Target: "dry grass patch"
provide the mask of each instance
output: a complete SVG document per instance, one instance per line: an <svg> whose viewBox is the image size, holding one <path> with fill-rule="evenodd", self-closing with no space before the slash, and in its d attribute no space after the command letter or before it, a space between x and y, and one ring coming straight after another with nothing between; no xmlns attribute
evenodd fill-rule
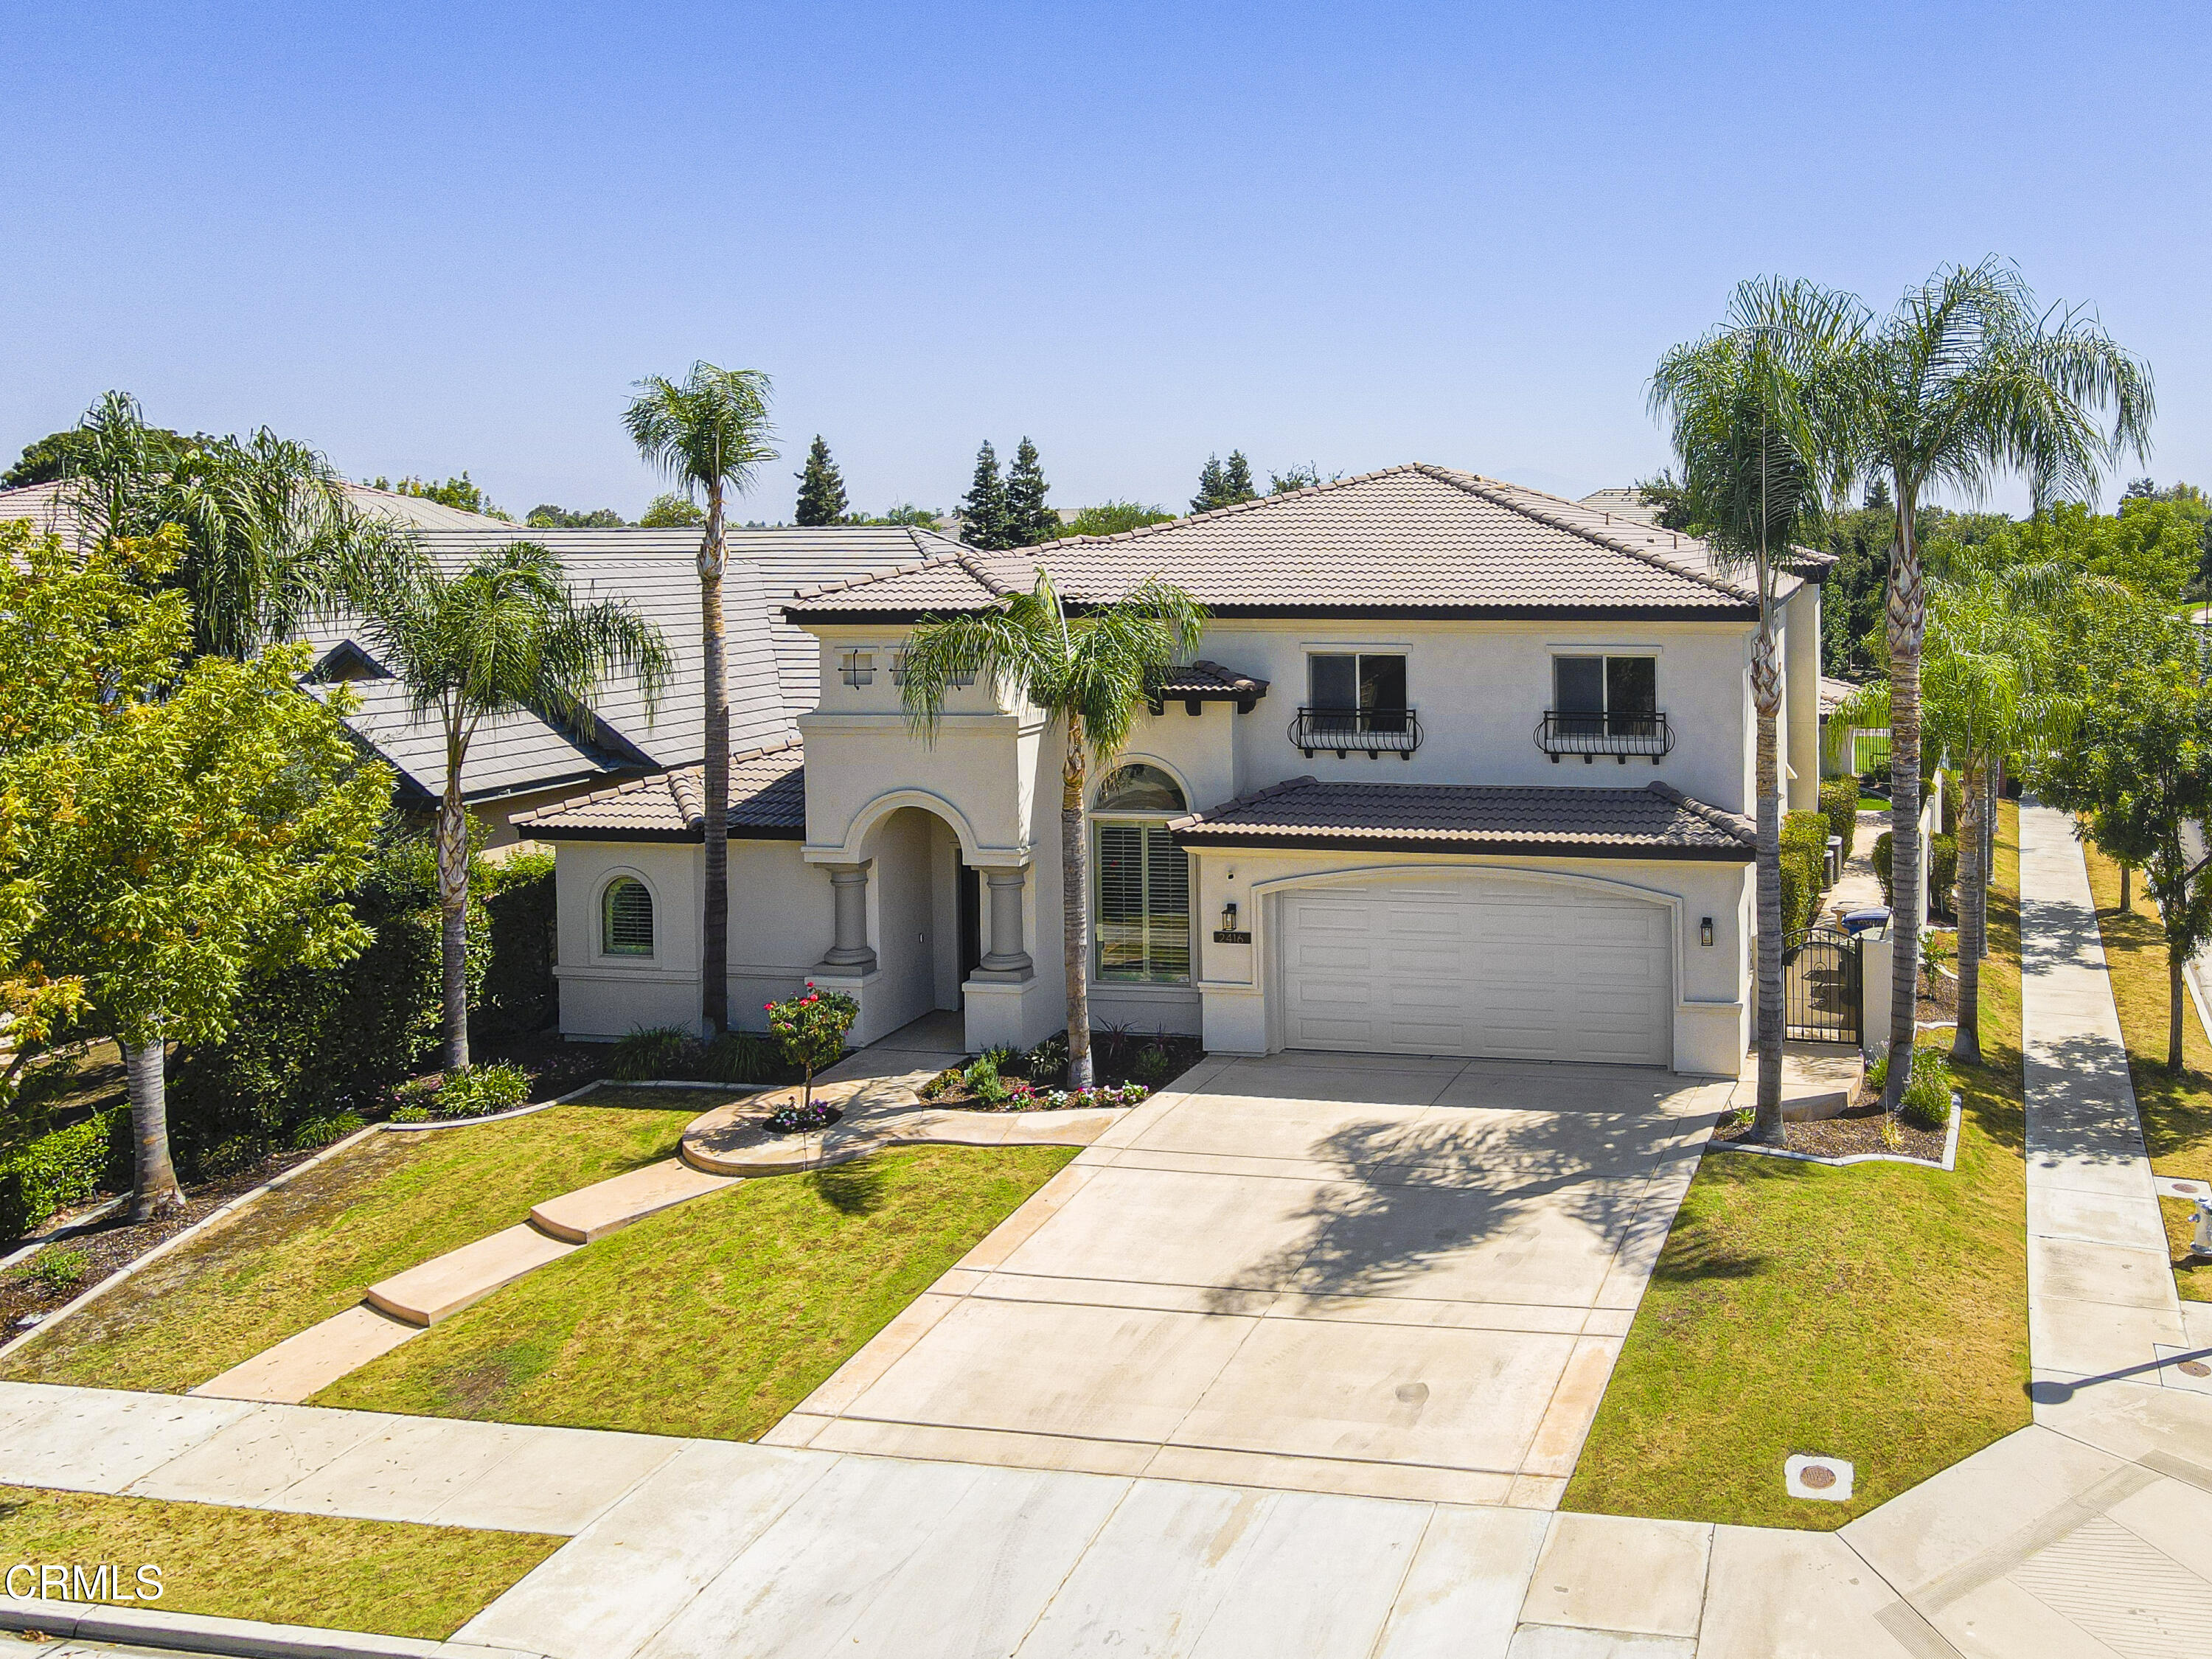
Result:
<svg viewBox="0 0 2212 1659"><path fill-rule="evenodd" d="M2148 1153L2156 1173L2196 1179L2212 1179L2212 1045L2192 1005L2184 1007L2184 1068L2178 1076L2166 1067L2168 1022L2168 961L2162 922L2137 873L2128 913L2118 910L2119 867L2093 845L2084 845L2091 887Z"/></svg>
<svg viewBox="0 0 2212 1659"><path fill-rule="evenodd" d="M161 1594L149 1610L273 1621L442 1640L568 1540L557 1536L389 1522L17 1486L0 1486L0 1564L118 1565L126 1590L136 1590L141 1565L159 1567Z"/></svg>
<svg viewBox="0 0 2212 1659"><path fill-rule="evenodd" d="M359 1301L369 1284L523 1220L535 1202L674 1155L683 1128L696 1114L734 1097L729 1091L607 1090L605 1104L579 1103L505 1121L422 1133L382 1133L272 1193L163 1259L0 1364L0 1378L180 1393Z"/></svg>
<svg viewBox="0 0 2212 1659"><path fill-rule="evenodd" d="M1812 1529L1835 1528L2029 1421L2019 957L2017 812L2008 803L2001 821L1990 957L1981 981L1984 1066L1954 1068L1964 1103L1956 1172L1879 1163L1833 1169L1729 1153L1705 1158L1673 1228L1564 1501L1568 1510ZM1784 1460L1799 1452L1846 1457L1856 1465L1856 1495L1849 1504L1790 1499L1783 1490Z"/></svg>
<svg viewBox="0 0 2212 1659"><path fill-rule="evenodd" d="M933 1147L881 1153L819 1171L753 1180L651 1217L538 1271L325 1389L313 1404L502 1421L750 1440L779 1419L1074 1156L1074 1149Z"/></svg>

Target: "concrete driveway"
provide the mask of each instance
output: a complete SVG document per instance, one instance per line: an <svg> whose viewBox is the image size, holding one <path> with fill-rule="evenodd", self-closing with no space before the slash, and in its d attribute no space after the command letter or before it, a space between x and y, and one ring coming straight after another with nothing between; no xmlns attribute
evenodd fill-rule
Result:
<svg viewBox="0 0 2212 1659"><path fill-rule="evenodd" d="M1562 1490L1727 1084L1638 1069L1346 1054L1288 1054L1204 1064L1086 1151L765 1437L784 1446L1367 1496L1552 1508Z"/></svg>

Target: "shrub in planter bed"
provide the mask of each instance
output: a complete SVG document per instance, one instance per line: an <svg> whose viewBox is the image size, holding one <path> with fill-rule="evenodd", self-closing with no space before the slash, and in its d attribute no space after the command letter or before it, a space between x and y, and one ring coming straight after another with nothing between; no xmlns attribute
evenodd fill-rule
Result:
<svg viewBox="0 0 2212 1659"><path fill-rule="evenodd" d="M1024 1068L1033 1083L1042 1085L1055 1083L1064 1079L1069 1059L1068 1047L1064 1035L1048 1037L1042 1041L1028 1053Z"/></svg>
<svg viewBox="0 0 2212 1659"><path fill-rule="evenodd" d="M1780 852L1784 872L1784 926L1785 932L1796 932L1810 925L1826 884L1825 862L1827 819L1817 812L1795 812L1785 815L1780 829Z"/></svg>
<svg viewBox="0 0 2212 1659"><path fill-rule="evenodd" d="M856 1000L842 993L822 993L810 981L803 995L765 1005L770 1032L790 1063L803 1069L804 1106L811 1108L811 1085L815 1071L836 1062L843 1054L845 1039L860 1012Z"/></svg>
<svg viewBox="0 0 2212 1659"><path fill-rule="evenodd" d="M1916 1042L1911 1071L1899 1109L1902 1116L1915 1127L1929 1132L1941 1131L1948 1125L1953 1086L1948 1060L1948 1038L1932 1037ZM1866 1077L1869 1086L1879 1090L1886 1085L1889 1057L1887 1048L1867 1067Z"/></svg>
<svg viewBox="0 0 2212 1659"><path fill-rule="evenodd" d="M500 861L483 860L488 959L480 996L471 1003L471 1030L489 1036L526 1035L546 1028L557 1016L557 988L554 974L556 911L553 854L547 853L519 854Z"/></svg>
<svg viewBox="0 0 2212 1659"><path fill-rule="evenodd" d="M111 1152L112 1117L127 1121L127 1111L94 1117L33 1139L0 1164L0 1236L13 1239L32 1231L58 1212L82 1202L110 1182L106 1178L115 1167Z"/></svg>
<svg viewBox="0 0 2212 1659"><path fill-rule="evenodd" d="M1959 856L1957 839L1953 834L1931 836L1929 849L1929 886L1931 907L1947 915L1955 914L1955 901L1953 891L1956 878Z"/></svg>
<svg viewBox="0 0 2212 1659"><path fill-rule="evenodd" d="M618 1080L697 1080L742 1085L776 1081L781 1063L775 1044L759 1033L734 1030L723 1033L710 1042L703 1042L678 1026L637 1028L615 1043L609 1070Z"/></svg>
<svg viewBox="0 0 2212 1659"><path fill-rule="evenodd" d="M670 1079L687 1075L702 1045L691 1035L678 1026L636 1027L613 1045L608 1069L615 1079L633 1081Z"/></svg>
<svg viewBox="0 0 2212 1659"><path fill-rule="evenodd" d="M1871 849L1870 861L1881 888L1885 905L1894 909L1892 874L1893 832L1885 830L1877 836Z"/></svg>
<svg viewBox="0 0 2212 1659"><path fill-rule="evenodd" d="M1856 777L1844 776L1825 779L1820 790L1820 812L1827 822L1827 833L1841 838L1843 860L1848 861L1854 854L1860 786Z"/></svg>
<svg viewBox="0 0 2212 1659"><path fill-rule="evenodd" d="M436 1077L413 1079L395 1093L398 1103L390 1115L394 1121L416 1122L471 1119L492 1115L520 1107L526 1102L531 1088L529 1075L514 1063L500 1062L463 1068Z"/></svg>
<svg viewBox="0 0 2212 1659"><path fill-rule="evenodd" d="M316 1149L334 1144L364 1127L364 1121L357 1114L344 1112L308 1119L294 1128L289 1143L292 1149L301 1151Z"/></svg>

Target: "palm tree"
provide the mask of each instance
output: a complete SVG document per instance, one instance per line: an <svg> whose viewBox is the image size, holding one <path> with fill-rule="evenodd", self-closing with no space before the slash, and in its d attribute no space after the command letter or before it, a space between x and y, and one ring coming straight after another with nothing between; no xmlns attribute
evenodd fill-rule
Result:
<svg viewBox="0 0 2212 1659"><path fill-rule="evenodd" d="M1824 451L1840 476L1867 472L1887 479L1897 514L1886 612L1890 700L1893 893L1917 893L1921 874L1922 652L1929 614L1915 520L1929 490L1946 487L1975 497L2002 471L2024 472L2038 502L2094 497L2103 468L2126 453L2146 454L2154 399L2148 368L2116 344L2095 320L2075 310L2040 311L2018 270L1993 258L1971 267L1947 267L1904 296L1888 317L1877 323L1859 307L1828 392L1813 410ZM1894 915L1891 1048L1885 1103L1895 1110L1909 1079L1922 918L1908 904Z"/></svg>
<svg viewBox="0 0 2212 1659"><path fill-rule="evenodd" d="M599 683L617 670L637 675L649 709L656 704L670 665L667 648L657 629L614 600L579 604L567 586L557 558L542 545L520 541L481 553L457 574L447 574L419 555L398 569L376 592L363 596L365 629L407 690L415 719L437 718L446 741L446 775L435 825L441 921L445 1066L451 1070L469 1065L465 941L470 855L462 776L471 744L486 718L523 709L571 728L581 723L586 699Z"/></svg>
<svg viewBox="0 0 2212 1659"><path fill-rule="evenodd" d="M1786 1138L1781 1097L1784 1033L1780 843L1781 798L1777 722L1784 694L1775 630L1778 576L1792 563L1795 538L1821 497L1820 453L1808 402L1850 318L1846 306L1809 285L1762 279L1738 285L1723 326L1699 340L1676 347L1663 356L1650 382L1650 408L1668 419L1671 439L1682 465L1685 501L1724 566L1753 576L1759 621L1753 650L1752 684L1756 717L1757 1091L1753 1139L1778 1143Z"/></svg>
<svg viewBox="0 0 2212 1659"><path fill-rule="evenodd" d="M729 716L726 635L721 589L727 554L725 520L725 492L748 490L762 465L777 459L769 416L769 378L759 370L726 369L700 361L681 385L657 374L641 380L624 415L625 427L641 454L690 498L703 491L708 510L697 558L702 598L702 630L705 687L703 963L701 1014L711 1035L727 1028Z"/></svg>
<svg viewBox="0 0 2212 1659"><path fill-rule="evenodd" d="M1207 612L1179 587L1149 580L1115 602L1071 613L1041 568L1031 592L1013 593L980 614L921 623L907 641L902 699L910 730L933 741L948 689L981 675L1061 721L1064 738L1060 815L1063 932L1071 1087L1088 1087L1093 1080L1088 1001L1089 940L1086 757L1103 770L1120 751L1160 673L1194 647L1208 620Z"/></svg>
<svg viewBox="0 0 2212 1659"><path fill-rule="evenodd" d="M1960 769L1958 1022L1951 1059L1979 1063L1978 981L1980 960L1987 954L1988 815L1993 809L1988 785L2008 756L2040 754L2063 742L2078 713L2073 701L2058 690L2053 635L2045 619L2057 609L2107 598L2114 585L2052 565L2039 564L1998 571L1967 568L1928 580L1929 619L1921 665L1922 740L1950 757ZM1887 724L1891 714L1890 687L1875 681L1831 714L1832 729Z"/></svg>

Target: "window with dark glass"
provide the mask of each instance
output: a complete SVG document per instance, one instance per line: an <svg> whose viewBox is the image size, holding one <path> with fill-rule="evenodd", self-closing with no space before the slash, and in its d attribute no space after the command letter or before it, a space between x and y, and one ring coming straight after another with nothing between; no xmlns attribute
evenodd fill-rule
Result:
<svg viewBox="0 0 2212 1659"><path fill-rule="evenodd" d="M1645 655L1589 656L1555 656L1554 709L1558 727L1564 735L1596 737L1650 736L1656 726L1656 659Z"/></svg>
<svg viewBox="0 0 2212 1659"><path fill-rule="evenodd" d="M1407 712L1406 659L1402 654L1316 653L1310 656L1311 731L1401 732L1406 729Z"/></svg>
<svg viewBox="0 0 2212 1659"><path fill-rule="evenodd" d="M1190 927L1188 855L1167 830L1168 820L1188 809L1183 793L1166 773L1149 765L1135 764L1117 769L1103 781L1097 794L1095 838L1097 959L1102 981L1187 981L1190 967Z"/></svg>

